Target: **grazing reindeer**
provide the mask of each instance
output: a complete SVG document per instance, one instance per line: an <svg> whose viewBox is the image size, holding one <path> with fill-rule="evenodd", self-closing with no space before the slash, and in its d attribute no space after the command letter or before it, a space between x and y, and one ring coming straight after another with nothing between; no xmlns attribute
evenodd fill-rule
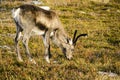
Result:
<svg viewBox="0 0 120 80"><path fill-rule="evenodd" d="M70 39L67 34L66 34L58 17L55 12L49 10L45 10L36 6L30 5L25 4L13 9L12 11L12 15L14 20L16 24L16 28L17 28L15 40L16 50L18 58L19 61L23 61L20 54L19 50L19 46L18 43L22 33L23 33L22 41L25 48L26 53L28 56L30 60L31 61L36 64L36 63L32 57L29 51L28 46L28 42L32 32L37 33L35 34L40 35L42 36L45 48L45 58L48 63L50 63L49 59L50 57L50 40L59 47L60 47L63 52L68 59L70 59L72 58L72 54L74 49L74 47L79 37L88 35L86 34L82 34L76 37L76 35L77 31L75 31L73 39Z"/></svg>

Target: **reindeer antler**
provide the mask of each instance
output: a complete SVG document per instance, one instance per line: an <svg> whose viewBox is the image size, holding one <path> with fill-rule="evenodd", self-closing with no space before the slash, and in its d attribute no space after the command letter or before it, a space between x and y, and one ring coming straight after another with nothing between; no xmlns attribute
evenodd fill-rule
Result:
<svg viewBox="0 0 120 80"><path fill-rule="evenodd" d="M75 30L73 38L73 43L75 46L78 39L79 38L82 36L87 36L87 34L81 34L76 37L77 31L78 30Z"/></svg>
<svg viewBox="0 0 120 80"><path fill-rule="evenodd" d="M75 30L73 38L73 45L74 43L77 32L77 30Z"/></svg>

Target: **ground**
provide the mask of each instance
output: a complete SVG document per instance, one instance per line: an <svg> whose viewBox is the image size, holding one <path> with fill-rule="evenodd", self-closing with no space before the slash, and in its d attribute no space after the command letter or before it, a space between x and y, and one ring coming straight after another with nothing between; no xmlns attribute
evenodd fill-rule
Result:
<svg viewBox="0 0 120 80"><path fill-rule="evenodd" d="M17 61L14 43L14 39L16 31L15 23L14 22L11 15L11 11L13 7L23 4L23 2L21 1L8 2L8 1L1 3L0 8L0 79L3 80L120 80L120 2L116 0L112 0L108 3L107 4L103 3L96 3L88 1L78 0L71 0L71 2L66 2L68 1L64 0L64 4L63 2L52 3L53 0L51 0L48 3L47 0L44 0L45 5L47 5L59 15L60 19L64 26L64 28L68 34L72 37L75 30L78 30L78 34L87 33L89 37L83 37L79 39L75 48L74 54L74 58L71 60L67 60L61 51L56 46L51 43L52 47L51 49L52 55L51 62L49 65L44 59L44 47L43 42L40 36L32 36L29 43L30 51L33 57L36 61L38 65L35 65L29 62L24 50L22 43L20 43L20 51L24 60L22 63Z"/></svg>

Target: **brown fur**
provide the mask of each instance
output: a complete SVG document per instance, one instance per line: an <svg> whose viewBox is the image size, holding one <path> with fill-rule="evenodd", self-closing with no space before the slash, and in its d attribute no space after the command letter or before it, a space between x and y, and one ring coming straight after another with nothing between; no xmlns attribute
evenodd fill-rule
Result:
<svg viewBox="0 0 120 80"><path fill-rule="evenodd" d="M16 49L19 60L22 60L21 56L19 52L19 48L18 44L20 33L21 32L23 31L23 44L25 48L27 54L31 62L32 60L35 64L35 62L32 58L29 51L28 46L28 42L31 35L31 32L34 31L38 33L38 32L42 32L43 34L42 33L43 40L45 47L45 57L47 62L49 63L50 51L50 39L52 40L54 44L55 44L62 49L63 52L68 59L71 59L72 58L72 54L74 47L74 45L70 42L72 41L65 32L60 20L59 19L55 12L42 9L36 6L32 5L20 5L22 6L17 7L15 11L13 11L14 16L16 17L14 17L13 17L15 21L17 27L16 38L15 36ZM21 11L18 11L19 13L17 13L17 11L18 9ZM17 16L15 16L16 12L17 14ZM51 33L53 33L52 37L51 34Z"/></svg>

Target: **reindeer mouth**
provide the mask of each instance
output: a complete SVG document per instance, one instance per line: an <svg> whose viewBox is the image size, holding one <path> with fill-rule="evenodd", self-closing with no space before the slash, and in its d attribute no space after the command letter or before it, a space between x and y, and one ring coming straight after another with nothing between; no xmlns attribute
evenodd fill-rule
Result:
<svg viewBox="0 0 120 80"><path fill-rule="evenodd" d="M73 56L71 55L65 57L69 60L72 60L73 58Z"/></svg>

